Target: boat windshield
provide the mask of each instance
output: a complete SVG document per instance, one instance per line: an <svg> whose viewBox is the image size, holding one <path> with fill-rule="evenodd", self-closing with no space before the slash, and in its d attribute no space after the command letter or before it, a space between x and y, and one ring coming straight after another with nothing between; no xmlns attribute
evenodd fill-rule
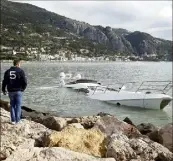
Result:
<svg viewBox="0 0 173 161"><path fill-rule="evenodd" d="M172 87L172 81L143 81L145 82L140 83L142 82L133 82L119 83L111 84L104 86L95 87L94 91L100 90L100 88L104 89L106 89L101 91L104 91L104 93L108 91L118 91L116 92L125 91L137 92L150 93L164 93L164 94L168 93L170 94Z"/></svg>

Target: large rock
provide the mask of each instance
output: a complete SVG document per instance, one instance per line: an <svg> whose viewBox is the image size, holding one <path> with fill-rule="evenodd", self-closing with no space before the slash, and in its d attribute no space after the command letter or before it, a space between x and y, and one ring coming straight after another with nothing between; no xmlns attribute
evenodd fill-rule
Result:
<svg viewBox="0 0 173 161"><path fill-rule="evenodd" d="M52 116L49 117L45 118L39 123L41 123L50 129L60 131L67 125L67 120L64 118Z"/></svg>
<svg viewBox="0 0 173 161"><path fill-rule="evenodd" d="M22 111L22 118L30 119L31 120L37 122L42 122L43 119L47 116L47 117L52 115L50 115L50 114L42 112L39 112L28 107L24 106L21 107Z"/></svg>
<svg viewBox="0 0 173 161"><path fill-rule="evenodd" d="M85 129L89 129L93 127L97 120L100 119L100 116L89 116L85 117L82 117L81 120L81 124Z"/></svg>
<svg viewBox="0 0 173 161"><path fill-rule="evenodd" d="M134 150L137 155L140 156L141 160L145 160L149 161L154 160L172 161L173 159L173 154L165 147L158 143L154 142L147 138L136 138L138 139L132 138L134 139L130 139L129 142L130 145Z"/></svg>
<svg viewBox="0 0 173 161"><path fill-rule="evenodd" d="M104 135L97 129L88 129L90 130L83 129L79 129L72 126L68 126L65 128L60 132L55 132L49 135L45 138L45 142L44 146L53 147L62 147L78 152L85 153L91 155L100 157L104 157L105 155L106 150L105 139Z"/></svg>
<svg viewBox="0 0 173 161"><path fill-rule="evenodd" d="M123 120L123 121L127 123L136 127L136 125L134 125L132 121L127 117Z"/></svg>
<svg viewBox="0 0 173 161"><path fill-rule="evenodd" d="M67 125L70 126L81 129L85 129L84 128L80 123L74 123Z"/></svg>
<svg viewBox="0 0 173 161"><path fill-rule="evenodd" d="M140 137L136 138L132 138L130 139L125 135L121 132L118 133L114 134L113 134L107 138L108 145L107 150L106 156L115 158L117 160L125 161L129 160L144 161L171 161L173 158L173 154L166 148L160 144L157 143L150 140L151 139Z"/></svg>
<svg viewBox="0 0 173 161"><path fill-rule="evenodd" d="M113 116L111 114L103 112L100 112L96 115L101 117L106 116Z"/></svg>
<svg viewBox="0 0 173 161"><path fill-rule="evenodd" d="M151 140L155 142L160 143L159 129L154 131L153 131L147 134L147 135Z"/></svg>
<svg viewBox="0 0 173 161"><path fill-rule="evenodd" d="M7 157L19 148L28 148L36 146L45 132L50 133L51 131L44 126L40 124L33 122L34 121L23 120L19 123L15 125L12 125L10 122L10 113L1 108L1 148L0 159L4 159Z"/></svg>
<svg viewBox="0 0 173 161"><path fill-rule="evenodd" d="M156 142L161 143L160 140L159 132L159 128L150 123L142 123L138 125L137 124L137 128L141 133L142 134L148 136L151 140Z"/></svg>
<svg viewBox="0 0 173 161"><path fill-rule="evenodd" d="M101 118L95 123L95 124L93 128L99 129L105 134L108 136L109 136L114 133L119 133L120 131L124 134L129 137L135 137L141 135L139 131L133 126L117 119L116 117L112 116L105 116Z"/></svg>
<svg viewBox="0 0 173 161"><path fill-rule="evenodd" d="M67 121L68 124L77 123L81 123L81 118L72 118Z"/></svg>
<svg viewBox="0 0 173 161"><path fill-rule="evenodd" d="M0 101L0 107L6 110L6 111L10 111L10 107L9 102L1 100Z"/></svg>
<svg viewBox="0 0 173 161"><path fill-rule="evenodd" d="M150 133L151 132L158 130L158 128L152 124L150 123L142 123L138 125L137 124L137 129L142 133L140 134L144 134L145 135Z"/></svg>
<svg viewBox="0 0 173 161"><path fill-rule="evenodd" d="M43 148L39 148L33 147L35 148L25 149L20 149L7 158L6 161L115 161L115 159L111 158L98 158L85 154L71 151L60 147Z"/></svg>
<svg viewBox="0 0 173 161"><path fill-rule="evenodd" d="M130 146L130 144L128 144L129 140L127 136L122 134L123 133L118 133L111 135L108 139L108 144L106 156L109 157L113 157L117 160L125 161L133 158L136 158L136 155L134 151Z"/></svg>
<svg viewBox="0 0 173 161"><path fill-rule="evenodd" d="M68 124L75 123L79 123L86 129L91 129L94 125L99 118L100 120L100 116L99 115L97 116L85 116L77 118L72 118L72 119L67 121Z"/></svg>
<svg viewBox="0 0 173 161"><path fill-rule="evenodd" d="M166 125L160 129L158 133L159 137L159 142L166 147L172 152L173 152L173 123L170 123Z"/></svg>

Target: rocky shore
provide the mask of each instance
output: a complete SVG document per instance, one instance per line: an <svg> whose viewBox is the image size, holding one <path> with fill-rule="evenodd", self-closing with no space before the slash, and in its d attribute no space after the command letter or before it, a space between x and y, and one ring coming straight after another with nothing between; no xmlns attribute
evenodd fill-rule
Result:
<svg viewBox="0 0 173 161"><path fill-rule="evenodd" d="M173 161L173 145L172 140L173 124L171 123L161 127L157 127L151 124L147 123L136 125L128 118L126 118L122 121L109 114L103 113L98 113L98 115L92 116L87 116L76 118L66 118L54 116L50 114L38 112L27 107L22 106L22 121L16 125L12 125L10 122L9 103L1 100L0 102L1 112L1 145L0 160L11 161L78 161Z"/></svg>

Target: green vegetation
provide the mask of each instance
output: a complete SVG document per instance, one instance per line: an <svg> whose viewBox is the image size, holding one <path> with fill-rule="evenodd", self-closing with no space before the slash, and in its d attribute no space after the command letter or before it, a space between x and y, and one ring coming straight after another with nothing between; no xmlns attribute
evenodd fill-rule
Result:
<svg viewBox="0 0 173 161"><path fill-rule="evenodd" d="M150 35L145 33L139 32L134 32L132 33L124 29L112 29L109 27L105 28L101 26L93 26L73 20L67 19L66 17L53 13L41 8L28 4L24 3L12 2L5 0L1 0L1 45L6 47L1 50L1 59L12 59L16 56L12 54L12 50L19 51L18 56L24 59L36 59L38 55L43 53L44 48L44 54L51 55L56 55L60 50L67 51L66 56L69 57L72 53L76 54L80 56L89 57L101 57L99 56L110 57L113 61L115 58L115 56L120 56L124 57L131 56L131 60L137 60L132 56L137 55L143 57L144 53L147 53L149 55L156 54L156 60L172 60L172 42L160 39L154 38ZM33 54L29 49L31 48L37 48L33 50L35 50L37 54ZM80 27L80 32L77 32L75 26ZM85 52L81 52L82 49Z"/></svg>

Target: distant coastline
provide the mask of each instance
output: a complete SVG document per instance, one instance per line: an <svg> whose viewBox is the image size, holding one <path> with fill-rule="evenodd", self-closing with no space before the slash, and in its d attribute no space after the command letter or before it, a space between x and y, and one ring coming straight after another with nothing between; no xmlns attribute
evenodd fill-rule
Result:
<svg viewBox="0 0 173 161"><path fill-rule="evenodd" d="M33 62L42 63L117 63L124 62L122 63L135 62L173 62L171 61L161 61L163 60L157 61L137 61L139 60L133 61L105 61L107 60L101 61L75 61L69 60L65 61L53 60L40 61L36 60L30 61L22 60L22 62L29 63L33 63L31 62L35 63ZM1 60L1 63L11 63L14 61L12 60Z"/></svg>

